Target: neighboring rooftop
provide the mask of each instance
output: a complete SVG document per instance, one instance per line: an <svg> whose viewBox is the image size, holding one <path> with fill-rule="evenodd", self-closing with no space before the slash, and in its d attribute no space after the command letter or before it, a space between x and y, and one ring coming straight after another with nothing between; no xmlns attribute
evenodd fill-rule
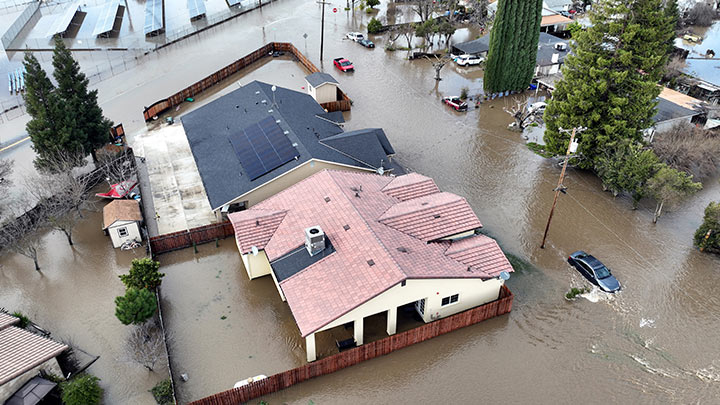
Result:
<svg viewBox="0 0 720 405"><path fill-rule="evenodd" d="M65 345L14 326L8 326L7 314L3 314L4 321L0 321L7 326L0 328L0 385L8 382L68 349L68 346Z"/></svg>
<svg viewBox="0 0 720 405"><path fill-rule="evenodd" d="M20 319L16 317L6 313L0 311L0 330L20 322Z"/></svg>
<svg viewBox="0 0 720 405"><path fill-rule="evenodd" d="M404 173L401 167L389 162L388 156L394 153L382 129L361 130L345 133L338 124L342 121L338 114L327 113L310 95L281 87L272 92L270 84L254 81L188 114L181 120L212 209L216 210L239 197L312 159L316 159L376 171L382 162L383 168L398 174ZM249 176L247 160L233 149L230 139L238 139L241 133L247 134L250 127L269 118L281 129L272 133L278 143L286 138L297 153L294 158L266 171L257 177ZM263 161L263 151L256 151L258 158ZM254 134L258 131L250 129Z"/></svg>
<svg viewBox="0 0 720 405"><path fill-rule="evenodd" d="M470 54L475 55L490 51L489 50L489 40L490 36L489 34L482 37L469 41L453 45L453 47L465 54Z"/></svg>
<svg viewBox="0 0 720 405"><path fill-rule="evenodd" d="M655 123L681 118L694 116L701 113L699 106L702 102L694 98L670 89L664 88L657 99L658 103L656 109L656 113L653 119Z"/></svg>
<svg viewBox="0 0 720 405"><path fill-rule="evenodd" d="M105 229L117 221L142 221L142 217L138 201L132 200L122 199L118 199L112 201L103 208L103 229Z"/></svg>
<svg viewBox="0 0 720 405"><path fill-rule="evenodd" d="M305 77L308 83L314 87L318 87L326 83L338 84L337 80L331 75L327 73L321 72L315 72Z"/></svg>
<svg viewBox="0 0 720 405"><path fill-rule="evenodd" d="M266 254L303 337L313 332L405 279L470 278L491 279L503 271L511 272L512 268L495 241L485 236L472 234L481 224L466 200L459 196L439 190L432 179L415 173L396 177L365 173L323 170L247 210L229 214L242 253L248 253L252 243ZM309 256L304 247L304 228L319 225L332 245L319 257ZM470 232L470 236L452 242L444 238Z"/></svg>

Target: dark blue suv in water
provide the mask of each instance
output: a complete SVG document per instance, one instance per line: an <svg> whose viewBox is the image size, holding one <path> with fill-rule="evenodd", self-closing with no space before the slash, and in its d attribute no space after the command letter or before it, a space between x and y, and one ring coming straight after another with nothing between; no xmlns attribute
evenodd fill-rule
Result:
<svg viewBox="0 0 720 405"><path fill-rule="evenodd" d="M605 265L593 256L583 251L577 251L569 255L568 262L572 265L587 279L593 284L597 285L601 289L606 292L611 293L617 292L621 289L620 284Z"/></svg>

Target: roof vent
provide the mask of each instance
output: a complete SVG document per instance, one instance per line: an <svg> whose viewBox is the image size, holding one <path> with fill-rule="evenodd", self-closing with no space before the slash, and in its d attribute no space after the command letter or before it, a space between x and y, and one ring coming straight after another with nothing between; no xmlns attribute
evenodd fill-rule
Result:
<svg viewBox="0 0 720 405"><path fill-rule="evenodd" d="M438 219L442 216L439 214L437 214L433 216L433 218Z"/></svg>
<svg viewBox="0 0 720 405"><path fill-rule="evenodd" d="M398 247L397 250L404 253L408 253L408 252L407 248L400 246L402 247Z"/></svg>
<svg viewBox="0 0 720 405"><path fill-rule="evenodd" d="M305 246L311 257L321 252L325 249L325 234L319 226L313 226L305 229Z"/></svg>
<svg viewBox="0 0 720 405"><path fill-rule="evenodd" d="M256 96L257 95L260 94L260 91L255 91Z"/></svg>
<svg viewBox="0 0 720 405"><path fill-rule="evenodd" d="M281 119L280 121L279 119L275 121L277 124L281 123Z"/></svg>
<svg viewBox="0 0 720 405"><path fill-rule="evenodd" d="M421 203L422 206L428 205L430 203L426 202Z"/></svg>
<svg viewBox="0 0 720 405"><path fill-rule="evenodd" d="M290 134L289 133L289 131L285 130L282 132L286 135ZM296 146L296 145L297 144L293 145Z"/></svg>
<svg viewBox="0 0 720 405"><path fill-rule="evenodd" d="M371 259L369 260L367 260L367 264L370 266L374 266L375 264L375 262Z"/></svg>
<svg viewBox="0 0 720 405"><path fill-rule="evenodd" d="M327 204L329 202L331 201L330 197L325 197L324 200Z"/></svg>
<svg viewBox="0 0 720 405"><path fill-rule="evenodd" d="M267 100L263 99L262 101L261 99L261 103L266 104L267 102Z"/></svg>
<svg viewBox="0 0 720 405"><path fill-rule="evenodd" d="M346 224L346 225L343 226L343 228L346 232L347 231L350 229L350 226Z"/></svg>

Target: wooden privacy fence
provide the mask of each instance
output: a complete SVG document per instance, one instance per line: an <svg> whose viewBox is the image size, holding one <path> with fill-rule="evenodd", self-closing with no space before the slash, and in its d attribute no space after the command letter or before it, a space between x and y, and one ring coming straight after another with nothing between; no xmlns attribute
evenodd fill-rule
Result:
<svg viewBox="0 0 720 405"><path fill-rule="evenodd" d="M308 59L291 43L275 42L271 42L215 72L201 80L178 92L165 99L156 102L150 106L144 108L143 114L145 121L149 121L166 111L184 102L187 98L194 97L255 62L263 58L271 56L273 52L285 52L292 53L305 68L311 73L319 72L320 70ZM329 111L346 111L350 109L351 101L348 96L340 91L337 101L321 104L321 106Z"/></svg>
<svg viewBox="0 0 720 405"><path fill-rule="evenodd" d="M212 405L239 404L289 387L312 378L332 373L342 369L392 352L406 347L481 321L510 312L512 308L513 295L509 289L503 285L500 291L500 296L497 300L398 334L394 335L339 353L300 367L270 376L265 379L253 382L246 386L225 391L193 402L192 405Z"/></svg>
<svg viewBox="0 0 720 405"><path fill-rule="evenodd" d="M234 234L234 230L230 221L219 223L211 224L191 229L157 236L149 239L150 247L153 255L172 251L214 241L219 239L223 239Z"/></svg>

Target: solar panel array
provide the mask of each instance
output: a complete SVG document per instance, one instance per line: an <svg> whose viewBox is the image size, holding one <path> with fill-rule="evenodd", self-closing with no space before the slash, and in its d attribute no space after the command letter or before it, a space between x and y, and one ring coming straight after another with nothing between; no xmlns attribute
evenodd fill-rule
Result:
<svg viewBox="0 0 720 405"><path fill-rule="evenodd" d="M229 139L242 166L252 181L294 159L300 155L273 117L268 117L230 136Z"/></svg>
<svg viewBox="0 0 720 405"><path fill-rule="evenodd" d="M193 21L200 18L206 14L206 8L203 0L187 0L187 5L189 12L191 21Z"/></svg>
<svg viewBox="0 0 720 405"><path fill-rule="evenodd" d="M104 6L98 19L95 27L93 32L93 36L97 36L105 34L112 30L119 12L120 3L116 0L112 0Z"/></svg>
<svg viewBox="0 0 720 405"><path fill-rule="evenodd" d="M163 0L147 0L145 6L145 19L144 32L146 36L156 35L164 30L164 19Z"/></svg>
<svg viewBox="0 0 720 405"><path fill-rule="evenodd" d="M226 0L226 3L231 7L237 5L241 5L241 1L243 0Z"/></svg>
<svg viewBox="0 0 720 405"><path fill-rule="evenodd" d="M52 37L58 34L63 34L68 30L71 23L74 17L80 6L80 1L77 1L69 6L60 17L54 20L50 30L49 29L48 36Z"/></svg>

